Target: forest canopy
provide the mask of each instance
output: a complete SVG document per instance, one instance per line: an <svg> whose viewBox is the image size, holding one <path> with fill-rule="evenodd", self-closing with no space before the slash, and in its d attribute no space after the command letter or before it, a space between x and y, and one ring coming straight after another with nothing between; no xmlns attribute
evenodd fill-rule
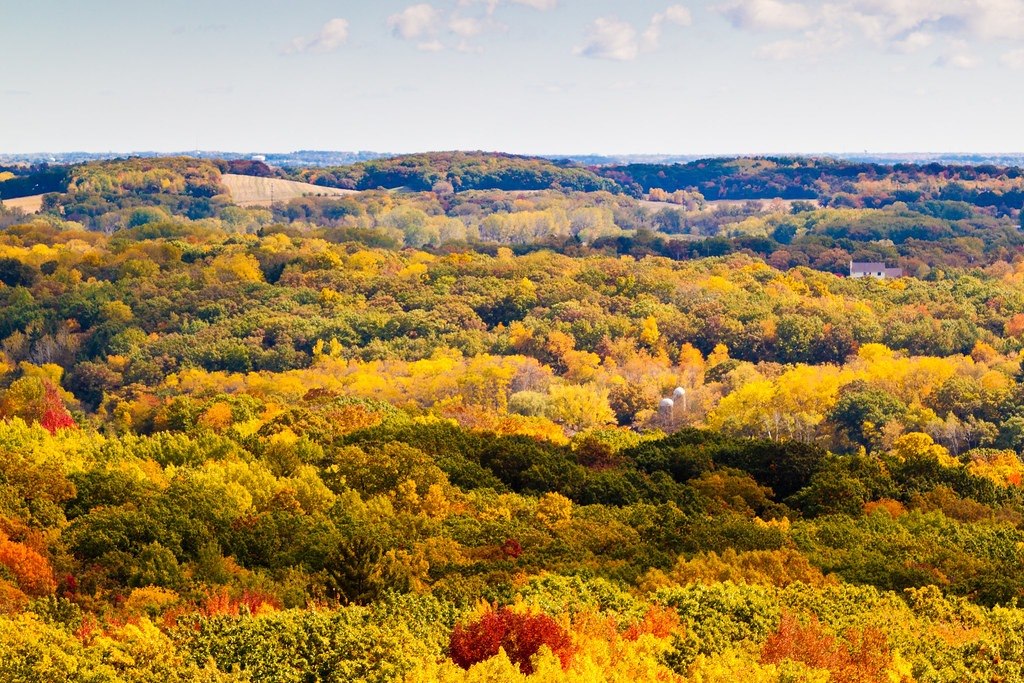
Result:
<svg viewBox="0 0 1024 683"><path fill-rule="evenodd" d="M808 159L719 160L667 167L584 167L508 155L420 154L332 169L281 169L251 160L129 159L60 167L0 168L0 186L60 175L35 215L0 207L0 679L7 681L808 681L1024 681L1024 288L1018 170L992 167L873 166ZM339 197L309 194L242 206L231 196L231 175L352 189ZM904 278L845 277L853 259L901 267Z"/></svg>

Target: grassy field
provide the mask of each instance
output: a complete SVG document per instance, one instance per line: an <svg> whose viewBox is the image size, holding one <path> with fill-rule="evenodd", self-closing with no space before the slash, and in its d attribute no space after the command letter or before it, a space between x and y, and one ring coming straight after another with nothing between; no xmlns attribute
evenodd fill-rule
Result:
<svg viewBox="0 0 1024 683"><path fill-rule="evenodd" d="M273 203L284 202L301 196L338 196L356 193L353 191L326 187L294 181L232 174L223 174L221 183L227 187L235 203L242 206L269 206Z"/></svg>
<svg viewBox="0 0 1024 683"><path fill-rule="evenodd" d="M27 214L38 213L41 209L44 194L35 195L10 199L2 200L2 205L8 209L18 209Z"/></svg>

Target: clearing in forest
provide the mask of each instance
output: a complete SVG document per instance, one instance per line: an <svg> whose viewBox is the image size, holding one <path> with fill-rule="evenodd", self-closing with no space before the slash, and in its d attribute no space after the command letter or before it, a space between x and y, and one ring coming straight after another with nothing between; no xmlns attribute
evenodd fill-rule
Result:
<svg viewBox="0 0 1024 683"><path fill-rule="evenodd" d="M357 193L354 191L328 187L288 180L233 174L222 174L221 183L228 189L234 202L241 206L269 206L273 203L286 202L292 199L305 196L338 196Z"/></svg>
<svg viewBox="0 0 1024 683"><path fill-rule="evenodd" d="M19 209L27 214L32 214L37 213L42 209L43 194L1 200L3 207L10 209Z"/></svg>

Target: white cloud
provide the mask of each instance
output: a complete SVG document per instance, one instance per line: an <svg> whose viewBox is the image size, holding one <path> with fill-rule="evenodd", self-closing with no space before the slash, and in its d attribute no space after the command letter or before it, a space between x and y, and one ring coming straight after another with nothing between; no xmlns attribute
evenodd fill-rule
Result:
<svg viewBox="0 0 1024 683"><path fill-rule="evenodd" d="M471 38L479 35L485 30L485 23L479 19L472 17L452 17L449 21L448 26L450 31L463 38Z"/></svg>
<svg viewBox="0 0 1024 683"><path fill-rule="evenodd" d="M1024 0L831 0L819 3L790 2L786 0L729 0L714 8L737 29L753 31L772 31L793 34L762 46L758 54L777 59L794 59L832 50L858 35L886 52L908 54L931 48L940 39L963 42L963 46L946 50L936 61L937 65L971 69L981 62L971 49L992 41L1005 41L1019 45L1024 43ZM838 39L838 43L815 41L815 35L824 33Z"/></svg>
<svg viewBox="0 0 1024 683"><path fill-rule="evenodd" d="M622 61L629 61L635 59L639 53L639 44L637 32L633 25L613 17L600 17L590 24L587 30L584 44L575 48L574 53L584 57Z"/></svg>
<svg viewBox="0 0 1024 683"><path fill-rule="evenodd" d="M643 52L654 51L659 45L665 25L690 26L693 21L690 11L682 5L673 5L653 15L646 29L640 34L634 25L614 17L599 17L587 27L584 44L574 49L574 54L591 58L630 61L635 59Z"/></svg>
<svg viewBox="0 0 1024 683"><path fill-rule="evenodd" d="M539 10L544 11L556 8L558 0L511 0L512 4L524 5Z"/></svg>
<svg viewBox="0 0 1024 683"><path fill-rule="evenodd" d="M851 0L838 7L837 20L847 21L858 28L869 40L881 44L885 44L891 41L901 41L916 33L924 33L939 29L944 17L941 6L947 0Z"/></svg>
<svg viewBox="0 0 1024 683"><path fill-rule="evenodd" d="M934 61L935 66L946 68L965 69L974 69L981 65L981 60L977 57L973 55L965 53L949 53L941 56Z"/></svg>
<svg viewBox="0 0 1024 683"><path fill-rule="evenodd" d="M404 10L388 17L387 24L393 35L404 40L417 40L428 39L436 34L439 26L441 17L439 11L427 2L410 6Z"/></svg>
<svg viewBox="0 0 1024 683"><path fill-rule="evenodd" d="M772 31L781 30L798 30L810 27L815 21L814 14L804 5L797 3L789 3L778 0L736 0L714 8L737 28L752 30Z"/></svg>
<svg viewBox="0 0 1024 683"><path fill-rule="evenodd" d="M1024 40L1024 0L849 0L847 4L851 15L863 18L869 25L874 24L876 34L892 36L920 30L929 30L968 39L997 40Z"/></svg>
<svg viewBox="0 0 1024 683"><path fill-rule="evenodd" d="M969 13L966 20L966 24L970 32L984 39L1003 39L1019 41L1024 41L1024 0L975 0L964 4L975 5L974 11Z"/></svg>
<svg viewBox="0 0 1024 683"><path fill-rule="evenodd" d="M779 61L797 60L806 61L813 61L819 59L824 55L844 45L847 39L846 35L840 30L836 30L829 27L824 27L813 30L802 32L798 38L784 39L769 43L759 48L756 54L761 58Z"/></svg>
<svg viewBox="0 0 1024 683"><path fill-rule="evenodd" d="M440 8L430 3L414 4L388 17L387 26L395 37L415 43L419 50L435 52L450 48L462 53L480 53L484 49L473 41L486 34L508 30L507 26L492 17L498 6L511 2L530 5L539 9L545 9L555 6L554 0L458 0L452 5ZM485 12L473 11L475 6L484 6Z"/></svg>
<svg viewBox="0 0 1024 683"><path fill-rule="evenodd" d="M931 46L934 42L934 36L924 31L914 31L901 38L891 41L889 47L890 51L906 54L916 52Z"/></svg>
<svg viewBox="0 0 1024 683"><path fill-rule="evenodd" d="M966 41L958 40L950 41L948 50L935 60L934 65L939 67L961 69L973 69L981 65L981 60L970 52L970 48Z"/></svg>
<svg viewBox="0 0 1024 683"><path fill-rule="evenodd" d="M416 43L417 50L429 52L438 52L444 50L445 46L438 37L439 32L442 26L442 15L440 11L428 3L420 3L409 7L388 17L386 24L396 38ZM461 26L462 30L467 30L468 26Z"/></svg>
<svg viewBox="0 0 1024 683"><path fill-rule="evenodd" d="M1024 40L1024 0L848 0L841 5L848 20L860 27L868 38L880 43L900 42L915 34L941 34L963 40Z"/></svg>
<svg viewBox="0 0 1024 683"><path fill-rule="evenodd" d="M681 5L672 5L662 13L665 19L670 22L682 26L690 26L693 22L692 15L689 9Z"/></svg>
<svg viewBox="0 0 1024 683"><path fill-rule="evenodd" d="M501 33L508 30L508 26L489 17L472 17L453 15L449 19L447 25L448 31L460 40L456 48L459 52L476 53L483 52L483 47L473 40L487 34Z"/></svg>
<svg viewBox="0 0 1024 683"><path fill-rule="evenodd" d="M647 50L652 50L658 48L665 23L679 26L690 26L693 22L692 15L688 9L681 5L672 5L663 12L658 13L653 16L649 25L642 37L642 47Z"/></svg>
<svg viewBox="0 0 1024 683"><path fill-rule="evenodd" d="M458 6L465 7L481 4L485 5L489 15L494 13L498 7L504 4L520 5L532 8L541 11L545 11L553 9L557 6L559 0L458 0Z"/></svg>
<svg viewBox="0 0 1024 683"><path fill-rule="evenodd" d="M318 34L312 36L300 37L295 38L285 49L285 53L314 52L322 53L335 50L348 41L349 33L349 22L342 18L334 18L325 23Z"/></svg>
<svg viewBox="0 0 1024 683"><path fill-rule="evenodd" d="M1001 63L1009 68L1018 69L1024 69L1024 49L1017 49L1004 53L1001 58Z"/></svg>

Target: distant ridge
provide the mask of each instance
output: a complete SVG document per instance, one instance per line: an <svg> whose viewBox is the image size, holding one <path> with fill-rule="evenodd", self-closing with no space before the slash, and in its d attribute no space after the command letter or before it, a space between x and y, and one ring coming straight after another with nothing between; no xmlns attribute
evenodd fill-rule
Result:
<svg viewBox="0 0 1024 683"><path fill-rule="evenodd" d="M720 153L710 154L623 154L619 155L587 154L553 154L523 155L554 160L566 160L590 166L599 166L640 163L655 164L687 163L708 158L765 157L827 158L876 164L933 163L964 165L994 164L1004 166L1024 166L1024 152L961 153L947 152L869 153L802 153L780 152L767 154ZM78 151L64 152L0 153L0 164L70 164L130 157L158 158L184 156L205 159L237 160L258 157L273 166L294 167L324 167L345 165L406 155L408 153L365 151L302 150L285 153L192 150L177 152L136 151L95 153Z"/></svg>
<svg viewBox="0 0 1024 683"><path fill-rule="evenodd" d="M377 159L393 157L398 154L367 151L328 151L302 150L288 153L236 152L201 150L190 150L173 152L139 151L103 152L97 153L76 151L66 152L39 152L10 154L0 153L0 164L37 163L72 164L136 157L147 158L189 157L203 159L232 161L250 159L257 157L269 164L276 166L325 166L344 165Z"/></svg>

